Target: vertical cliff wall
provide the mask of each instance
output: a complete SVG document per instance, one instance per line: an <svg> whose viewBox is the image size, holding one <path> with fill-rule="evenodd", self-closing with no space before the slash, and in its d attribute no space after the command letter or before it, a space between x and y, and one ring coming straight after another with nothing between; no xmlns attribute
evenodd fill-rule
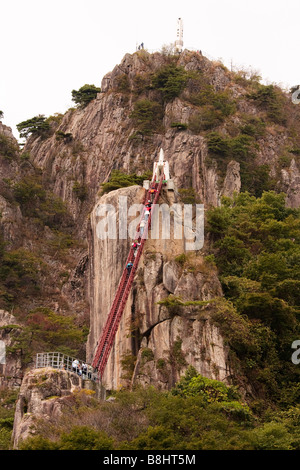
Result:
<svg viewBox="0 0 300 470"><path fill-rule="evenodd" d="M129 240L100 241L96 234L100 183L107 182L114 168L139 175L151 169L162 147L169 163L171 176L178 190L187 191L207 208L219 205L222 195L231 196L242 189L246 182L252 191L257 183L260 189L270 187L285 191L287 203L290 207L298 207L300 190L298 161L299 147L294 130L297 123L297 114L288 122L269 119L268 110L259 100L259 82L228 71L221 63L211 61L196 52L186 51L177 56L141 51L134 54L126 54L121 62L102 79L101 93L85 107L70 109L63 115L49 117L50 129L47 135L34 133L29 137L24 150L27 159L9 159L0 157L0 195L1 231L10 248L21 247L38 252L47 262L48 272L41 283L42 299L28 298L20 310L23 317L34 307L44 305L63 315L72 312L79 316L90 315L91 329L87 346L87 356L91 359L114 294L129 247ZM173 345L179 348L177 338L183 335L181 343L190 362L211 376L217 376L209 362L218 363L220 377L226 377L226 354L217 331L203 317L200 321L195 310L185 317L177 313L174 319L167 307L156 303L170 294L185 296L187 300L203 299L220 292L220 286L215 273L203 266L191 271L174 261L175 257L185 252L184 246L173 240L162 243L157 240L148 242L134 288L131 293L117 341L107 368L107 381L109 386L119 386L123 374L127 380L148 380L168 386L179 374L170 357ZM55 240L46 224L39 232L31 219L23 214L11 191L13 184L24 176L34 173L41 177L42 186L63 199L72 218L72 234L80 246L67 250L70 262L54 259L57 254L46 247ZM169 67L186 71L189 77L179 94L168 101L163 95L161 84L154 83L155 74ZM133 115L137 103L145 100L159 105L161 113L160 125L143 133ZM193 329L203 340L198 350L193 350L187 339ZM143 190L139 187L122 190L134 200L142 200ZM211 336L219 346L205 356L204 349L208 351ZM0 133L11 139L11 131L1 124ZM230 142L235 144L225 156L222 144ZM122 358L126 358L128 373L121 369ZM216 131L220 140L211 142L210 134ZM165 370L161 358L166 355L169 369ZM214 356L218 348L224 352L222 359ZM227 112L219 120L221 109L224 104ZM117 195L113 193L105 196L109 202ZM164 377L157 369L158 363L164 371ZM160 349L157 331L164 347ZM251 153L246 145L251 139ZM196 359L201 348L201 360ZM200 253L195 253L195 259L199 260Z"/></svg>
<svg viewBox="0 0 300 470"><path fill-rule="evenodd" d="M199 373L209 377L227 381L230 374L227 349L218 330L210 321L209 306L197 306L175 310L158 302L168 299L170 293L184 301L206 301L222 295L220 283L215 272L208 269L200 253L186 251L186 238L176 239L174 235L174 220L170 232L170 239L153 239L151 230L146 242L130 295L128 299L102 381L108 389L115 389L125 385L140 383L151 384L166 389L170 388L179 378L189 365L193 365ZM91 214L89 239L91 264L90 269L91 325L87 348L87 360L92 360L100 335L114 297L132 240L109 239L101 240L98 231L103 217L99 213L100 205L109 204L118 210L120 197L127 196L129 206L142 201L144 190L139 187L133 186L111 192L100 199ZM175 193L164 188L159 203L171 206L177 198ZM190 264L184 269L177 260L184 256L191 257ZM117 218L121 215L116 211Z"/></svg>

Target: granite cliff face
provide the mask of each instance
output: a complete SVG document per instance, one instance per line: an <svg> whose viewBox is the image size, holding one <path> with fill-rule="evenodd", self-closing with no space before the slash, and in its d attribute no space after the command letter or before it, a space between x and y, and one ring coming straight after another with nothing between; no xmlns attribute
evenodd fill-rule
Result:
<svg viewBox="0 0 300 470"><path fill-rule="evenodd" d="M100 202L115 203L120 195L127 196L130 203L142 200L144 189L135 186L107 194L100 199L98 194L102 183L108 180L113 169L121 169L127 172L141 174L146 170L151 170L161 147L170 166L170 174L176 185L176 194L163 193L162 201L171 204L175 199L181 202L180 190L192 190L196 201L204 204L205 208L219 205L221 196L231 196L242 189L245 162L237 159L234 152L221 165L216 156L211 154L206 134L190 126L200 109L191 100L192 95L201 91L195 80L191 79L189 85L175 98L162 104L163 113L160 125L152 134L139 133L131 114L138 99L158 100L158 90L151 85L151 77L163 67L172 64L205 78L205 83L217 93L228 92L235 98L238 112L217 126L221 135L233 138L247 114L248 120L261 115L261 110L255 101L249 99L245 80L237 79L221 64L212 62L196 52L185 51L175 59L159 53L152 54L143 51L131 55L127 53L121 62L102 79L101 93L84 108L69 109L63 116L54 116L51 120L51 130L47 136L31 135L23 151L30 157L21 163L14 160L1 159L0 172L1 177L0 196L1 227L5 241L12 247L25 246L30 249L37 243L18 205L7 196L7 180L17 181L33 169L42 175L43 184L66 203L76 235L82 244L79 248L71 250L72 260L67 267L47 254L52 290L47 294L50 307L60 314L71 310L80 316L83 312L90 317L90 332L87 345L87 360L91 360L103 325L116 289L131 240L99 240L97 233L97 208ZM199 314L199 309L190 307L176 313L166 306L157 303L172 294L188 301L205 300L222 295L218 275L203 262L202 253L194 253L193 267L183 266L174 259L185 252L184 240L148 240L108 364L105 377L108 388L115 388L124 383L152 383L164 388L169 388L190 363L204 375L226 381L230 373L226 348L217 328L209 320L209 306ZM290 137L285 126L268 125L263 135L259 135L255 144L256 154L252 168L268 165L267 176L271 178L277 191L283 189L287 195L287 206L298 207L300 198L299 172L295 149L290 153ZM64 270L69 274L65 283L59 282L58 273ZM12 137L11 131L1 124L0 134ZM288 147L283 168L279 164L279 158ZM52 236L46 226L42 232L46 241Z"/></svg>
<svg viewBox="0 0 300 470"><path fill-rule="evenodd" d="M30 137L26 149L30 152L33 163L45 172L48 181L55 193L67 201L74 218L82 230L83 237L86 226L86 214L93 206L101 183L108 180L112 169L123 169L128 172L142 173L145 169L151 169L161 147L170 165L170 173L178 188L194 188L200 199L206 206L219 204L221 195L232 195L234 191L239 191L241 187L240 169L238 161L232 158L221 172L213 158L208 153L207 139L198 131L177 127L173 124L182 123L186 125L197 115L197 108L190 100L190 96L199 91L193 80L187 89L179 96L164 105L162 124L151 136L135 135L135 124L131 116L136 101L140 99L157 100L157 92L148 83L154 73L170 64L170 58L159 53L149 54L144 51L142 53L126 54L121 63L103 78L101 86L101 93L83 109L72 109L52 121L52 136L47 138ZM184 68L187 72L200 74L215 91L231 93L237 104L237 115L229 119L230 125L234 130L242 124L241 116L256 117L262 113L258 106L247 98L247 90L221 64L212 62L201 55L185 50L177 60L175 66ZM298 178L293 178L297 164L292 158L284 173L278 172L278 160L284 149L289 146L290 137L283 127L274 130L274 126L267 129L265 134L259 138L256 161L257 165L268 165L270 176L276 181L277 188L287 191L287 203L292 206L298 202L299 186ZM86 191L86 197L80 202L73 189L75 182L81 184ZM229 124L222 123L219 127L221 133L228 135ZM146 83L143 89L139 83Z"/></svg>
<svg viewBox="0 0 300 470"><path fill-rule="evenodd" d="M134 86L134 79L144 74L154 72L168 62L161 54L153 54L148 57L127 54L120 65L102 79L101 93L84 109L70 110L64 115L58 126L54 124L55 130L72 135L72 141L67 143L62 139L58 142L56 132L48 139L29 139L28 146L34 164L45 171L56 194L67 200L74 218L78 220L87 203L80 204L72 188L75 181L85 185L88 193L87 199L93 204L101 183L108 180L112 169L123 169L129 172L140 172L146 169L150 169L159 152L160 148L164 149L166 159L169 161L171 174L179 188L193 187L200 196L202 202L214 205L219 203L220 196L224 189L214 168L206 165L207 147L204 137L189 132L179 132L171 128L171 122L186 122L193 113L193 107L177 97L173 102L166 105L163 121L163 128L161 132L157 132L149 138L142 138L141 141L130 138L135 128L130 116L136 97L126 93L122 93L118 87L118 81L125 73L129 81L129 88ZM193 54L184 54L177 65L184 65L187 70L205 70L210 64L204 57ZM221 68L217 68L212 72L212 80L218 88L225 87L229 80ZM236 166L232 178L239 179ZM229 164L229 173L233 165Z"/></svg>
<svg viewBox="0 0 300 470"><path fill-rule="evenodd" d="M201 314L198 306L186 308L182 311L168 308L158 303L167 299L171 294L185 301L207 301L223 294L217 275L207 267L200 253L190 252L191 262L185 269L177 260L186 250L186 238L174 239L174 226L171 222L170 239L154 239L150 230L134 281L102 381L108 389L115 389L123 385L140 383L149 384L168 389L177 381L188 365L193 365L198 372L208 377L228 381L230 377L230 368L227 349L217 328L210 322L209 307L203 307ZM100 205L109 204L117 209L119 205L119 198L126 196L128 200L128 207L143 200L144 190L136 185L131 187L113 191L99 200L91 214L90 223L90 257L93 261L90 265L90 298L93 299L91 306L91 326L87 349L87 360L92 361L100 335L114 297L130 246L132 239L102 239L98 230L104 214L99 214ZM176 198L174 192L164 189L159 204L166 203L171 206ZM117 221L121 214L116 212Z"/></svg>
<svg viewBox="0 0 300 470"><path fill-rule="evenodd" d="M35 428L39 418L49 422L50 419L56 419L61 416L63 408L68 404L68 398L73 392L78 392L83 388L81 378L75 374L71 374L66 371L49 368L43 368L30 371L24 376L17 401L12 439L14 449L18 448L21 441L35 434Z"/></svg>

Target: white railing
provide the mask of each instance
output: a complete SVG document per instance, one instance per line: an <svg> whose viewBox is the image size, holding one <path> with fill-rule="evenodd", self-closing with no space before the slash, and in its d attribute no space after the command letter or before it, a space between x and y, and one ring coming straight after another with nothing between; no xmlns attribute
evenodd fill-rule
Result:
<svg viewBox="0 0 300 470"><path fill-rule="evenodd" d="M63 370L66 370L70 372L75 373L83 379L88 380L98 381L99 380L97 372L93 369L91 365L77 359L58 352L49 352L45 353L38 353L36 356L36 363L35 368L41 368L50 367Z"/></svg>

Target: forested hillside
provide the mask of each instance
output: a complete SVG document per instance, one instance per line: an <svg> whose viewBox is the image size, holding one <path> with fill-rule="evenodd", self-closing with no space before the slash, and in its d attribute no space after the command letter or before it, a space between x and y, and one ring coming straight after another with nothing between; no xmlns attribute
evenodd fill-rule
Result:
<svg viewBox="0 0 300 470"><path fill-rule="evenodd" d="M144 50L125 56L122 62L103 78L101 86L87 85L71 92L75 106L62 115L35 116L18 124L19 133L27 140L23 148L4 124L0 123L0 336L6 345L6 365L0 365L0 449L10 449L16 395L28 370L33 370L36 352L58 351L90 362L119 279L123 261L126 257L129 241L118 240L102 245L97 237L97 206L103 201L114 204L120 194L135 202L145 180L149 178L162 147L175 185L174 193L163 193L160 203L205 204L205 243L201 250L187 251L183 242L172 239L170 244L148 239L104 379L111 400L102 402L83 390L58 399L63 413L38 422L35 434L18 445L24 449L299 449L297 430L299 415L299 365L292 360L292 342L300 340L299 305L300 107L293 103L289 94L276 85L263 85L259 76L249 71L229 71L222 63L210 61L199 53L188 51L176 56L165 52L151 54Z"/></svg>

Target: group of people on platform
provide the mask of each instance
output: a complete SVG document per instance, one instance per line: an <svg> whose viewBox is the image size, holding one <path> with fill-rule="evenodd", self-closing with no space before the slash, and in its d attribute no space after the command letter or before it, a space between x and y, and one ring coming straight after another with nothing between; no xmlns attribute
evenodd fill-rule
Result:
<svg viewBox="0 0 300 470"><path fill-rule="evenodd" d="M92 366L80 361L76 359L72 361L72 368L73 372L77 373L78 375L83 377L84 378L92 379L92 376L94 372L94 370Z"/></svg>

